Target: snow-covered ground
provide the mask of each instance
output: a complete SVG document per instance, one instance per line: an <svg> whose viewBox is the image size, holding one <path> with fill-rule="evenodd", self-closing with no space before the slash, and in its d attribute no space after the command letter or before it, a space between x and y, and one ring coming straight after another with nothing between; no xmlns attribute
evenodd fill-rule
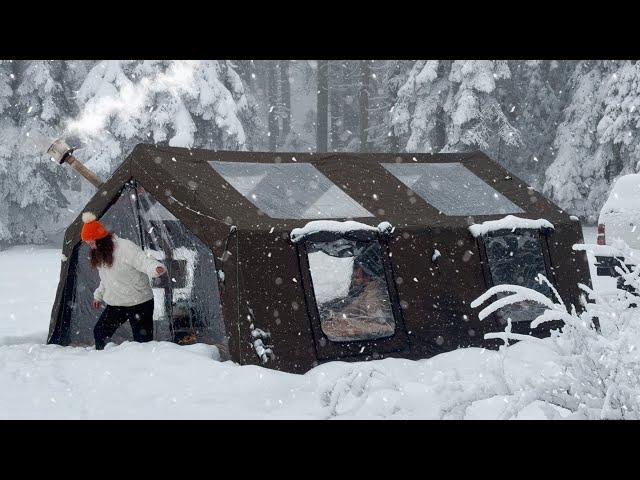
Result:
<svg viewBox="0 0 640 480"><path fill-rule="evenodd" d="M470 419L505 418L528 419L561 418L570 412L535 401L514 411L510 398L542 375L553 376L562 374L553 350L544 345L521 342L500 352L475 348L458 350L420 361L392 359L358 363L332 362L320 366L303 375L288 374L254 366L240 366L229 361L220 363L214 346L200 345L181 347L164 341L141 344L129 342L98 352L92 349L45 345L50 312L59 276L60 251L56 249L17 247L0 253L0 410L0 419L45 418L80 419L120 418L124 419L229 418L376 418L411 419L461 418Z"/></svg>
<svg viewBox="0 0 640 480"><path fill-rule="evenodd" d="M0 418L125 419L169 419L240 418L267 419L378 418L414 419L461 418L498 418L509 405L510 394L543 369L552 373L558 368L553 359L553 352L543 347L515 346L506 350L504 358L499 352L479 349L458 350L427 360L415 361L392 359L358 363L331 362L320 366L301 376L213 360L214 348L204 345L182 347L166 342L139 344L130 342L98 352L92 349L26 344L0 347ZM536 403L515 414L519 418L547 418Z"/></svg>
<svg viewBox="0 0 640 480"><path fill-rule="evenodd" d="M28 343L44 343L47 337L51 307L55 298L60 272L61 251L58 249L30 247L16 247L0 252L0 346L5 345Z"/></svg>

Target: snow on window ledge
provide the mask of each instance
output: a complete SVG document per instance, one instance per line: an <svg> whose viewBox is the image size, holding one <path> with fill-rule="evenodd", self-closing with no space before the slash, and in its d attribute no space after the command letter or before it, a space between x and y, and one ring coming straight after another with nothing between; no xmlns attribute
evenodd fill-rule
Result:
<svg viewBox="0 0 640 480"><path fill-rule="evenodd" d="M512 215L508 215L503 218L498 220L487 221L482 223L469 226L469 230L474 237L477 237L493 231L502 230L529 229L541 229L546 228L554 230L554 226L548 220L542 219L535 220L516 217Z"/></svg>
<svg viewBox="0 0 640 480"><path fill-rule="evenodd" d="M382 222L376 227L354 221L317 220L308 222L303 228L296 228L291 231L290 236L292 242L297 243L309 235L320 232L326 232L345 233L355 231L370 231L374 232L387 233L393 230L392 225L386 221Z"/></svg>

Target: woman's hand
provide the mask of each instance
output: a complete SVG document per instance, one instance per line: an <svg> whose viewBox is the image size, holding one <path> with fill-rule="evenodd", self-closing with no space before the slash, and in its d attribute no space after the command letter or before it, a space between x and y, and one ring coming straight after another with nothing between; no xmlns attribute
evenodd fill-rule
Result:
<svg viewBox="0 0 640 480"><path fill-rule="evenodd" d="M92 308L96 309L100 308L101 304L101 301L94 298L93 298L91 302L91 304Z"/></svg>
<svg viewBox="0 0 640 480"><path fill-rule="evenodd" d="M166 271L165 267L161 266L157 266L159 267L156 267L156 272L158 275L162 275L162 274L166 273Z"/></svg>

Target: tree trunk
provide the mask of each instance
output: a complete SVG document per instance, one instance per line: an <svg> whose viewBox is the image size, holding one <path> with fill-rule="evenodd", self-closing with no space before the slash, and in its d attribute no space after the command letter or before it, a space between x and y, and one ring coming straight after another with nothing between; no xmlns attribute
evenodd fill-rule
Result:
<svg viewBox="0 0 640 480"><path fill-rule="evenodd" d="M624 166L623 160L620 153L621 148L620 144L613 143L611 147L612 158L610 162L606 165L605 170L605 179L609 184L621 172Z"/></svg>
<svg viewBox="0 0 640 480"><path fill-rule="evenodd" d="M368 145L368 132L369 120L368 116L369 100L369 87L370 69L368 60L362 60L360 63L360 82L359 101L360 113L359 118L360 140L360 148L361 152L366 152L369 150Z"/></svg>
<svg viewBox="0 0 640 480"><path fill-rule="evenodd" d="M343 107L342 103L344 99L343 91L344 75L344 70L342 66L343 61L335 61L327 84L332 86L329 96L329 147L331 151L340 150L340 135L343 130ZM328 63L331 67L331 62Z"/></svg>
<svg viewBox="0 0 640 480"><path fill-rule="evenodd" d="M388 147L390 152L395 153L400 152L400 141L393 128L390 124L391 120L389 119L389 124L388 126L389 130L387 140ZM393 82L388 82L385 87L385 91L387 94L389 105L392 106L396 103L398 95L399 86L397 86L395 81ZM400 75L401 71L401 65L399 60L394 60L392 66L392 73L388 79L394 79ZM391 115L389 112L387 115Z"/></svg>
<svg viewBox="0 0 640 480"><path fill-rule="evenodd" d="M289 77L289 60L282 60L279 62L280 70L280 81L281 103L282 132L283 142L285 142L290 132L291 118L291 99Z"/></svg>
<svg viewBox="0 0 640 480"><path fill-rule="evenodd" d="M317 63L317 120L316 124L317 142L317 152L327 152L328 148L328 83L329 65L327 60L319 60Z"/></svg>
<svg viewBox="0 0 640 480"><path fill-rule="evenodd" d="M343 110L340 96L338 91L334 87L329 98L329 123L330 137L329 142L331 151L335 151L340 150L341 143L340 135L342 131L343 123Z"/></svg>
<svg viewBox="0 0 640 480"><path fill-rule="evenodd" d="M269 146L270 151L276 151L278 146L279 127L278 122L278 111L277 107L278 103L277 93L276 68L275 61L267 61L267 94L268 116Z"/></svg>
<svg viewBox="0 0 640 480"><path fill-rule="evenodd" d="M237 66L236 71L243 81L252 88L254 88L257 78L255 64L254 60L238 60L233 62Z"/></svg>
<svg viewBox="0 0 640 480"><path fill-rule="evenodd" d="M442 102L438 102L441 104L436 108L435 123L432 143L433 153L439 153L445 146L447 142L446 128L447 122L444 109L442 106ZM438 66L438 70L437 72L438 78L447 78L450 70L450 61L441 61Z"/></svg>

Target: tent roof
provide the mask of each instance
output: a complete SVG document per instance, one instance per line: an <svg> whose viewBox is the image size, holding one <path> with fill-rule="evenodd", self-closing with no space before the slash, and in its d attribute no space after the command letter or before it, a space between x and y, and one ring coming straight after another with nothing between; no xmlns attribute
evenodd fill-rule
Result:
<svg viewBox="0 0 640 480"><path fill-rule="evenodd" d="M171 211L170 203L176 202L196 215L247 230L288 231L314 220L326 219L341 220L351 219L373 226L386 220L396 227L462 227L511 214L525 218L545 218L554 223L566 223L570 218L561 209L481 152L429 154L399 153L308 153L220 151L139 144L102 189L109 191L119 189L123 178L128 176L136 179Z"/></svg>

